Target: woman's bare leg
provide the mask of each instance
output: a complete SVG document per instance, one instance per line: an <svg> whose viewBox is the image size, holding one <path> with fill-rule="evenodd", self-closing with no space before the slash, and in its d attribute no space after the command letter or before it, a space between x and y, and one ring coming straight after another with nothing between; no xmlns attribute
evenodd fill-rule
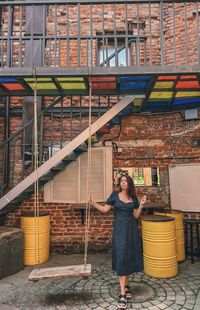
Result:
<svg viewBox="0 0 200 310"><path fill-rule="evenodd" d="M125 287L127 279L127 276L119 276L120 290L121 294L124 295L125 293Z"/></svg>

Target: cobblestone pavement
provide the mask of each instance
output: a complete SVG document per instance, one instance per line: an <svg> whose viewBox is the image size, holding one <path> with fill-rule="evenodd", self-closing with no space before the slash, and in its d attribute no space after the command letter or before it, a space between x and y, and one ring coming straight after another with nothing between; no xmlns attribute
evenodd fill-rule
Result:
<svg viewBox="0 0 200 310"><path fill-rule="evenodd" d="M118 285L117 278L112 272L110 266L110 261L106 261L101 265L93 269L92 276L87 279L67 279L50 281L46 280L33 283L25 281L10 281L6 278L0 281L0 310L19 309L56 309L60 310L69 309L75 310L92 309L107 309L111 310L117 309L116 298L118 294ZM173 309L200 309L200 304L195 304L199 300L198 295L200 287L200 269L198 273L183 269L179 273L177 277L170 279L158 279L152 278L142 273L133 274L130 278L130 285L132 289L133 296L128 305L127 309L142 309L146 310Z"/></svg>

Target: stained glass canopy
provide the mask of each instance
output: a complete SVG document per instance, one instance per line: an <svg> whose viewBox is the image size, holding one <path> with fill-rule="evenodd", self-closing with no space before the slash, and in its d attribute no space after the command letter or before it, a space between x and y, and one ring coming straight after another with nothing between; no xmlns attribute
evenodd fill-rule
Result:
<svg viewBox="0 0 200 310"><path fill-rule="evenodd" d="M68 77L58 76L38 77L36 83L33 77L6 77L0 77L0 96L32 96L33 94L34 86L36 86L38 96L45 96L70 95L89 95L89 84L92 88L92 95L115 95L138 94L144 94L147 98L135 100L135 109L149 111L176 110L182 108L196 108L200 107L200 87L199 76L196 74L189 74L191 75L181 74L168 75L162 74L151 74L147 75L116 76Z"/></svg>

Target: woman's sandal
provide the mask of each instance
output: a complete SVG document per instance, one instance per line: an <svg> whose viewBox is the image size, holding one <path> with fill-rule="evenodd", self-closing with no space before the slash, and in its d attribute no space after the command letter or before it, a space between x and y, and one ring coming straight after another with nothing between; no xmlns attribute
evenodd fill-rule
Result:
<svg viewBox="0 0 200 310"><path fill-rule="evenodd" d="M125 287L125 295L126 299L131 299L132 297L131 291L131 287L127 285Z"/></svg>
<svg viewBox="0 0 200 310"><path fill-rule="evenodd" d="M119 295L118 300L118 309L126 309L127 303L126 295Z"/></svg>

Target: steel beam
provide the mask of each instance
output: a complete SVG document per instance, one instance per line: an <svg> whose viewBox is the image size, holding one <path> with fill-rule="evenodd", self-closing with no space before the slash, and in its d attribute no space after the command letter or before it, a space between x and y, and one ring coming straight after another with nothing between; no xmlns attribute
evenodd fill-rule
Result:
<svg viewBox="0 0 200 310"><path fill-rule="evenodd" d="M79 3L83 5L94 4L113 4L136 3L149 3L149 1L147 0L136 0L138 1L129 0L123 1L125 0L112 0L114 1L108 0L87 0L89 1L83 0L76 1L72 0L59 0L55 1L51 0L42 0L38 2L38 0L33 0L29 2L26 2L26 0L12 0L8 1L6 1L0 2L0 6L13 5L26 5L24 6L33 5L40 5L44 4L51 5L62 4L60 5L67 4L74 5L79 4ZM179 3L184 3L184 1L182 0L151 0L151 3L162 3L160 2L167 3L174 3L172 2ZM187 2L196 2L196 0L191 0Z"/></svg>
<svg viewBox="0 0 200 310"><path fill-rule="evenodd" d="M192 73L196 74L200 73L200 64L196 65L190 65L170 66L142 66L138 67L134 66L126 67L78 67L62 68L36 67L36 73L37 77L82 77L87 77L91 75L94 76L126 76L147 75L156 74L160 75L161 74L168 75L175 74L173 75L180 74L188 74ZM33 69L28 67L14 68L9 68L3 67L5 68L0 68L0 75L3 77L33 77Z"/></svg>

